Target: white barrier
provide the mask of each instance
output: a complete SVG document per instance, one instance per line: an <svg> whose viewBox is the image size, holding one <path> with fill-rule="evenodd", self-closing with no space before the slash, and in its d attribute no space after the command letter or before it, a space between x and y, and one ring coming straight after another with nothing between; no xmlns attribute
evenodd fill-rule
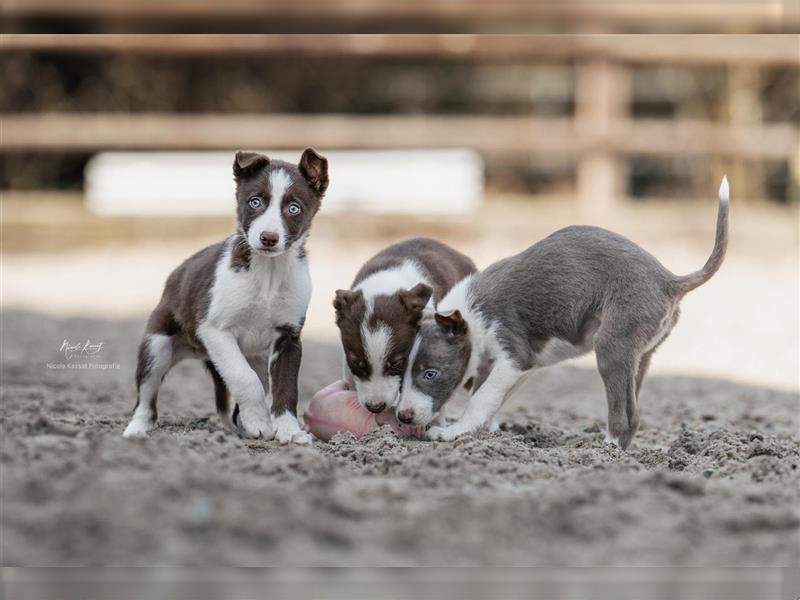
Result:
<svg viewBox="0 0 800 600"><path fill-rule="evenodd" d="M464 149L434 150L320 151L328 158L331 183L323 204L326 213L354 211L389 214L463 214L476 209L483 200L483 161L478 153ZM89 208L99 215L230 215L234 193L232 170L234 152L105 152L92 157L86 169L86 197ZM296 163L302 153L298 151L265 152L268 156Z"/></svg>

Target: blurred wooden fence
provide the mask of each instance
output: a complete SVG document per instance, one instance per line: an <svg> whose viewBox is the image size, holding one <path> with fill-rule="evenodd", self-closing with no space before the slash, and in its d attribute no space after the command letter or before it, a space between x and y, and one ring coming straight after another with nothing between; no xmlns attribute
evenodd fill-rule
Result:
<svg viewBox="0 0 800 600"><path fill-rule="evenodd" d="M133 30L144 21L152 26L169 19L180 19L185 28L195 22L240 23L245 20L255 23L258 32L277 32L290 28L296 31L328 32L366 31L383 33L405 31L496 32L576 31L657 32L747 33L793 31L800 20L800 8L791 0L639 0L626 2L595 0L563 0L559 2L535 0L306 0L295 2L280 0L81 0L4 0L3 12L6 19L15 22L40 18L81 20L118 31L133 23Z"/></svg>
<svg viewBox="0 0 800 600"><path fill-rule="evenodd" d="M631 117L631 64L720 64L730 69L729 105L742 96L752 97L758 68L777 66L800 66L800 36L789 34L764 36L732 35L673 36L669 35L627 36L585 35L541 36L355 36L283 35L233 36L205 35L196 36L134 35L110 36L46 36L12 35L3 38L3 50L44 50L85 53L246 53L293 52L324 55L455 56L494 61L552 58L576 63L575 113L573 118L390 115L384 116L312 115L272 114L268 115L80 114L2 114L2 151L97 151L107 149L226 149L262 146L267 131L271 148L294 148L310 145L326 148L470 147L494 153L563 152L576 156L578 199L590 210L601 210L621 197L628 155L686 156L701 155L734 159L786 159L796 172L800 158L800 131L796 123L763 124L732 109L726 122L636 119Z"/></svg>

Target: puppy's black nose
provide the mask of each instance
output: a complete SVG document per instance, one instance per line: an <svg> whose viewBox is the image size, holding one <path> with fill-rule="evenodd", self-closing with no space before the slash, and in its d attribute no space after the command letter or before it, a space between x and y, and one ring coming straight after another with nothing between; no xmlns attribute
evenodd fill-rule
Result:
<svg viewBox="0 0 800 600"><path fill-rule="evenodd" d="M378 413L383 412L383 411L386 407L385 401L381 403L377 404L367 404L367 406L366 406L368 410L374 413Z"/></svg>
<svg viewBox="0 0 800 600"><path fill-rule="evenodd" d="M262 232L259 237L260 242L264 247L271 248L275 246L279 242L279 237L277 233L271 232Z"/></svg>
<svg viewBox="0 0 800 600"><path fill-rule="evenodd" d="M414 413L413 409L405 409L398 412L397 417L402 423L409 424L413 423L414 417Z"/></svg>

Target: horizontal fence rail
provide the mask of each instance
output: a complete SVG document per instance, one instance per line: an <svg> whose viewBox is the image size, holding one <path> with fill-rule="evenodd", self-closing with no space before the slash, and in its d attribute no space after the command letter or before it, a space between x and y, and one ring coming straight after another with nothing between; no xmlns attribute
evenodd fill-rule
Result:
<svg viewBox="0 0 800 600"><path fill-rule="evenodd" d="M627 63L736 64L800 65L800 36L788 34L764 36L738 35L658 35L636 36L588 34L584 35L448 35L415 36L411 35L161 35L20 35L5 35L0 45L0 52L18 50L93 53L155 53L160 54L295 53L316 55L437 57L442 58L465 58L475 60L505 60L558 59L602 56Z"/></svg>
<svg viewBox="0 0 800 600"><path fill-rule="evenodd" d="M708 122L633 119L625 118L611 121L607 125L581 124L571 118L492 117L486 116L362 116L273 114L269 115L89 114L10 114L0 115L2 126L2 151L90 151L136 149L145 150L258 148L266 145L275 148L296 148L309 145L325 148L448 148L465 147L496 153L526 151L577 153L597 151L663 156L704 154L748 158L790 158L800 153L800 129L789 124L763 124L756 126L733 126Z"/></svg>
<svg viewBox="0 0 800 600"><path fill-rule="evenodd" d="M431 22L442 26L475 28L482 31L506 29L511 25L518 27L532 27L543 20L572 23L589 23L602 26L664 28L675 25L721 32L773 30L785 30L796 24L797 14L791 2L778 0L638 0L634 2L607 2L600 0L573 0L569 2L522 0L355 0L287 2L280 0L228 0L222 4L214 0L70 0L4 0L3 9L6 17L17 18L52 16L107 19L161 18L208 19L263 18L267 27L280 25L279 19L302 20L312 25L334 21L357 22L388 22L397 21L421 23Z"/></svg>

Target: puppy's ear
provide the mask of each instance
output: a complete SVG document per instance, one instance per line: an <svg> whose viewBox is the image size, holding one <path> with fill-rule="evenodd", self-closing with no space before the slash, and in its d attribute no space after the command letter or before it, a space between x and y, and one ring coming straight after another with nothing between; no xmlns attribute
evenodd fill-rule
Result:
<svg viewBox="0 0 800 600"><path fill-rule="evenodd" d="M358 299L363 296L362 291L357 289L356 291L350 290L338 289L335 293L333 304L336 314L336 323L339 324L344 316L344 312Z"/></svg>
<svg viewBox="0 0 800 600"><path fill-rule="evenodd" d="M451 335L460 336L467 333L467 324L458 310L455 310L447 314L437 313L435 315L435 320L442 329Z"/></svg>
<svg viewBox="0 0 800 600"><path fill-rule="evenodd" d="M269 159L265 156L261 154L253 152L239 151L236 154L233 166L234 177L238 180L250 176L262 168L269 164Z"/></svg>
<svg viewBox="0 0 800 600"><path fill-rule="evenodd" d="M320 155L312 148L307 148L302 155L298 166L301 173L311 187L318 195L322 196L325 192L329 184L327 159Z"/></svg>
<svg viewBox="0 0 800 600"><path fill-rule="evenodd" d="M429 301L433 291L431 287L423 283L420 283L409 290L400 290L398 294L400 302L406 310L417 318L421 315L422 311Z"/></svg>

